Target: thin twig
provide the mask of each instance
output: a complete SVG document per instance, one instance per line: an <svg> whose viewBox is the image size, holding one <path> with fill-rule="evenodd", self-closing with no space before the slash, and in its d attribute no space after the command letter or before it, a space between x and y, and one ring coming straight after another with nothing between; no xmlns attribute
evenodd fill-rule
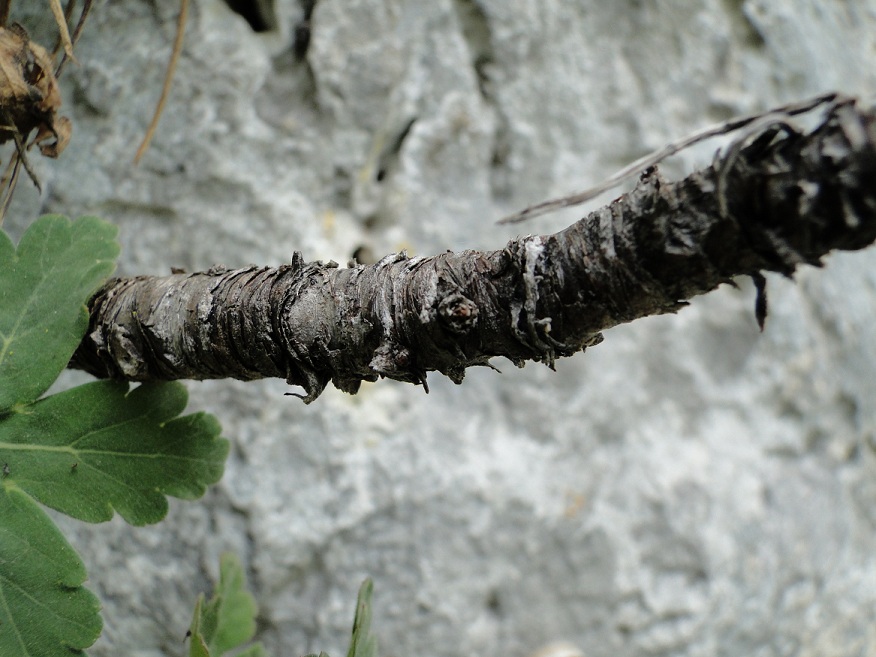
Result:
<svg viewBox="0 0 876 657"><path fill-rule="evenodd" d="M73 48L64 11L61 6L60 0L49 0L50 6L59 30L59 37L63 45L67 57L75 62L76 60L73 52Z"/></svg>
<svg viewBox="0 0 876 657"><path fill-rule="evenodd" d="M71 39L74 47L77 43L81 35L86 20L91 8L93 0L85 0L81 14Z"/></svg>
<svg viewBox="0 0 876 657"><path fill-rule="evenodd" d="M11 7L11 0L0 0L0 27L5 27L8 20Z"/></svg>
<svg viewBox="0 0 876 657"><path fill-rule="evenodd" d="M597 185L572 195L539 203L499 220L499 224L517 223L564 208L578 205L593 199L602 193L619 185L639 172L655 165L667 158L695 144L717 136L727 134L770 116L793 116L808 112L824 104L837 102L840 97L839 93L831 92L814 98L780 107L765 113L761 112L732 119L723 123L708 127L670 144L635 161L614 174Z"/></svg>
<svg viewBox="0 0 876 657"><path fill-rule="evenodd" d="M93 0L85 0L82 11L72 36L72 44L75 47L80 37L91 8ZM65 52L55 72L55 78L59 77L62 70L65 64L68 59Z"/></svg>
<svg viewBox="0 0 876 657"><path fill-rule="evenodd" d="M176 34L172 52L168 64L164 83L161 94L150 124L134 158L134 165L138 164L145 153L154 135L168 97L177 64L182 50L183 40L188 11L189 0L181 0L180 12L178 17Z"/></svg>
<svg viewBox="0 0 876 657"><path fill-rule="evenodd" d="M8 165L3 177L0 181L0 189L7 188L0 206L0 226L2 226L3 220L10 203L18 180L21 161L16 154L11 157Z"/></svg>
<svg viewBox="0 0 876 657"><path fill-rule="evenodd" d="M28 161L26 153L26 146L21 134L10 117L6 114L5 110L0 110L0 118L3 122L1 129L10 133L13 139L16 150L12 157L18 159L36 187L41 192L41 185L35 173L31 168Z"/></svg>
<svg viewBox="0 0 876 657"><path fill-rule="evenodd" d="M20 134L17 131L13 133L13 138L16 148L16 153L17 157L36 188L41 194L42 190L41 185L37 176L30 166L26 153L26 146L23 141Z"/></svg>
<svg viewBox="0 0 876 657"><path fill-rule="evenodd" d="M64 17L65 23L69 26L77 0L68 0L64 13ZM63 44L60 34L59 34L52 51L52 58L54 59L57 55Z"/></svg>

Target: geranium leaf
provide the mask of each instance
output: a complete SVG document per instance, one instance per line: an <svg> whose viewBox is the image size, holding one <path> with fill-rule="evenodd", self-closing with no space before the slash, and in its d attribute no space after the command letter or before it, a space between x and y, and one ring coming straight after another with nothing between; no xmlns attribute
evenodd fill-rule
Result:
<svg viewBox="0 0 876 657"><path fill-rule="evenodd" d="M72 654L79 654L96 640L101 631L100 604L92 593L80 586L87 576L82 562L44 511L26 494L5 477L0 485L0 654L4 657L68 657Z"/></svg>
<svg viewBox="0 0 876 657"><path fill-rule="evenodd" d="M140 525L158 522L167 512L167 495L188 499L200 497L208 486L221 478L229 442L218 437L221 428L213 416L201 413L178 417L186 405L188 393L180 383L143 384L129 392L127 384L98 380L21 407L0 420L0 459L7 480L43 504L76 518L90 522L108 521L116 510L130 524Z"/></svg>
<svg viewBox="0 0 876 657"><path fill-rule="evenodd" d="M85 305L89 297L112 272L119 247L115 239L117 230L113 225L93 217L85 217L72 221L62 216L51 215L40 218L29 227L16 249L7 235L0 231L0 412L36 399L45 392L65 367L87 328L87 313Z"/></svg>

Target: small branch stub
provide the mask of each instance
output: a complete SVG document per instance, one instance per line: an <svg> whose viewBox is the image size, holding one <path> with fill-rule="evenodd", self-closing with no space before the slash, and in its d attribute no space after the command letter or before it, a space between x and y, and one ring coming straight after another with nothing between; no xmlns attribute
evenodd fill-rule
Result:
<svg viewBox="0 0 876 657"><path fill-rule="evenodd" d="M477 324L478 312L477 305L470 299L459 293L454 293L443 298L439 305L439 313L449 331L458 334L465 334L474 328Z"/></svg>

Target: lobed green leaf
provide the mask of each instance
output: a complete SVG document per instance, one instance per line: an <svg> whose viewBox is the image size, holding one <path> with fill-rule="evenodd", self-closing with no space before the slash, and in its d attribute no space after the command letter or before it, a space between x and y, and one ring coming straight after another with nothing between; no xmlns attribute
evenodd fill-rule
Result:
<svg viewBox="0 0 876 657"><path fill-rule="evenodd" d="M214 416L202 413L178 417L188 401L184 385L177 383L143 384L129 392L127 384L107 381L97 381L49 397L29 405L17 407L14 412L0 419L0 458L6 479L47 506L86 522L108 521L116 510L129 524L140 525L157 522L166 515L168 504L165 495L188 499L200 497L208 485L220 480L229 443L219 437L220 427Z"/></svg>
<svg viewBox="0 0 876 657"><path fill-rule="evenodd" d="M16 487L7 477L0 486L0 597L0 654L4 657L66 657L80 653L97 639L101 630L100 605L96 597L81 586L86 576L82 562L47 515L31 498Z"/></svg>
<svg viewBox="0 0 876 657"><path fill-rule="evenodd" d="M61 216L46 216L29 227L16 250L8 236L0 231L0 657L59 657L80 654L100 636L99 601L81 585L86 576L82 562L35 500L79 519L95 522L110 519L116 510L131 524L155 523L167 513L167 497L196 498L221 477L228 446L214 417L202 413L180 417L188 397L182 384L143 385L129 392L127 384L99 381L39 400L68 362L87 328L87 300L111 272L118 250L115 227L93 217L71 221Z"/></svg>
<svg viewBox="0 0 876 657"><path fill-rule="evenodd" d="M84 217L73 221L61 216L49 215L40 218L29 227L16 249L8 236L0 230L0 413L21 404L33 401L43 394L66 366L87 328L86 301L113 271L119 247L115 240L117 229L113 225L93 217Z"/></svg>

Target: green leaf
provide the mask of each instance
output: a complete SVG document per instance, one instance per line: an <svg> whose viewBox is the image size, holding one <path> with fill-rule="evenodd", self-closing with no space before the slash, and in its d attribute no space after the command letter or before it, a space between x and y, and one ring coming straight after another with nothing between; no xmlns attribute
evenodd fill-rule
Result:
<svg viewBox="0 0 876 657"><path fill-rule="evenodd" d="M199 596L190 629L191 637L189 657L219 657L251 640L256 630L255 619L257 608L253 597L246 589L245 577L241 563L235 555L227 553L220 557L220 579L218 587L209 601L205 605L203 594ZM261 645L256 643L237 657L264 657L265 653Z"/></svg>
<svg viewBox="0 0 876 657"><path fill-rule="evenodd" d="M16 250L8 236L0 231L0 412L34 400L44 393L66 366L87 328L86 301L112 272L120 248L115 240L117 229L112 225L94 217L86 217L71 221L61 216L51 215L40 218L29 227Z"/></svg>
<svg viewBox="0 0 876 657"><path fill-rule="evenodd" d="M87 328L86 300L111 272L118 249L114 227L94 218L72 221L52 215L34 222L16 250L5 233L0 232L0 657L66 657L83 652L99 636L101 625L98 600L81 585L86 576L82 562L34 500L86 521L110 520L115 510L133 525L159 521L167 512L167 495L193 499L221 477L229 443L219 437L219 425L211 415L199 414L179 417L188 398L181 384L143 385L129 392L127 384L96 382L37 401L65 367Z"/></svg>
<svg viewBox="0 0 876 657"><path fill-rule="evenodd" d="M210 653L201 629L202 615L202 610L204 602L204 595L200 594L196 602L193 618L189 631L190 644L189 657L210 657Z"/></svg>
<svg viewBox="0 0 876 657"><path fill-rule="evenodd" d="M346 657L378 657L376 637L371 632L371 601L373 590L373 581L369 578L364 581L359 590L353 626L351 644Z"/></svg>
<svg viewBox="0 0 876 657"><path fill-rule="evenodd" d="M6 478L0 486L0 654L4 657L67 657L88 647L96 640L101 631L100 604L92 593L80 586L87 576L82 562L42 509Z"/></svg>
<svg viewBox="0 0 876 657"><path fill-rule="evenodd" d="M165 516L168 508L166 495L188 499L202 496L207 485L217 482L222 473L229 442L218 437L221 428L213 416L201 413L178 417L186 405L188 393L180 383L143 384L129 392L127 384L99 380L52 396L29 405L16 407L13 412L0 420L0 458L7 483L12 483L44 504L73 517L90 522L106 521L112 517L114 508L129 524L140 525L157 522Z"/></svg>

